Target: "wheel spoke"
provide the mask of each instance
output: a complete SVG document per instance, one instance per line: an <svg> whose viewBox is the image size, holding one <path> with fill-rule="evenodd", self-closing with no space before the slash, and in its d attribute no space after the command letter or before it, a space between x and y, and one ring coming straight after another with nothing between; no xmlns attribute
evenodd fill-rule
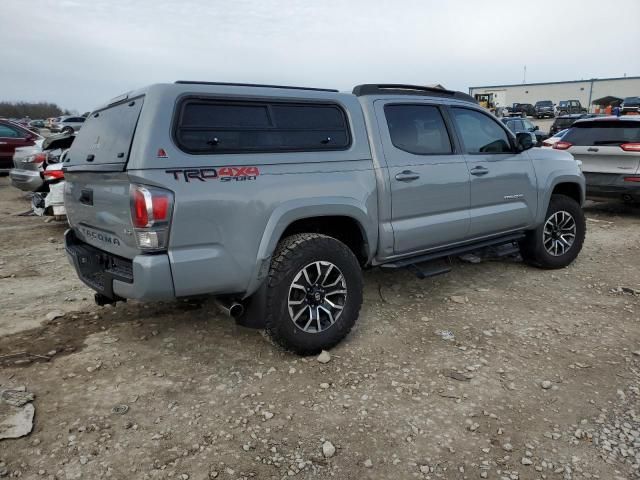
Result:
<svg viewBox="0 0 640 480"><path fill-rule="evenodd" d="M310 279L307 271L307 267L305 267L302 271L303 276L304 276L306 281L309 286L313 285L313 283Z"/></svg>
<svg viewBox="0 0 640 480"><path fill-rule="evenodd" d="M329 305L330 307L334 309L341 310L344 308L342 305L337 304L326 298L325 299L325 303Z"/></svg>
<svg viewBox="0 0 640 480"><path fill-rule="evenodd" d="M304 331L308 331L309 326L310 326L314 319L313 314L313 310L310 306L308 307L309 313L309 319L304 328L303 329Z"/></svg>
<svg viewBox="0 0 640 480"><path fill-rule="evenodd" d="M292 283L291 286L291 288L293 288L301 290L306 292L306 288L304 286L294 283Z"/></svg>
<svg viewBox="0 0 640 480"><path fill-rule="evenodd" d="M305 306L298 311L298 313L293 316L292 319L294 323L301 317L302 313L304 313L307 308L306 304Z"/></svg>
<svg viewBox="0 0 640 480"><path fill-rule="evenodd" d="M346 294L347 292L347 290L343 289L337 289L339 290L335 290L328 292L325 293L325 297L332 296L338 294Z"/></svg>
<svg viewBox="0 0 640 480"><path fill-rule="evenodd" d="M318 308L318 312L319 314L319 310L323 310L328 316L330 321L330 324L333 324L335 321L333 316L330 310L322 306L319 306ZM319 318L319 315L318 316Z"/></svg>
<svg viewBox="0 0 640 480"><path fill-rule="evenodd" d="M321 284L322 286L326 287L326 281L327 281L330 274L334 267L333 263L332 265L331 263L328 267L324 277Z"/></svg>
<svg viewBox="0 0 640 480"><path fill-rule="evenodd" d="M567 247L567 248L571 246L572 242L569 241L564 238L564 236L560 236L559 239L559 241Z"/></svg>
<svg viewBox="0 0 640 480"><path fill-rule="evenodd" d="M335 286L344 279L343 275L341 274L340 274L335 281L330 284L326 285L323 285L327 288L333 287Z"/></svg>

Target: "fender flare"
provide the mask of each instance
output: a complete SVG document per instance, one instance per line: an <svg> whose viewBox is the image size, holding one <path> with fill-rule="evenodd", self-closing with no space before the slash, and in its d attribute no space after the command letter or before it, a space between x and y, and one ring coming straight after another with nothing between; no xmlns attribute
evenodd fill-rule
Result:
<svg viewBox="0 0 640 480"><path fill-rule="evenodd" d="M342 216L351 218L359 225L366 247L367 260L371 260L377 249L377 226L371 219L371 214L365 205L350 197L326 197L322 198L295 199L282 203L272 212L266 225L258 248L256 265L252 279L248 286L246 296L250 295L255 292L266 277L271 257L283 233L293 222L308 218L328 216Z"/></svg>
<svg viewBox="0 0 640 480"><path fill-rule="evenodd" d="M586 193L585 182L583 177L582 180L574 174L559 174L561 175L554 175L549 187L544 189L544 194L538 214L538 222L544 221L544 217L546 214L549 203L553 192L557 185L565 183L569 183L577 185L580 190L580 207L584 204Z"/></svg>

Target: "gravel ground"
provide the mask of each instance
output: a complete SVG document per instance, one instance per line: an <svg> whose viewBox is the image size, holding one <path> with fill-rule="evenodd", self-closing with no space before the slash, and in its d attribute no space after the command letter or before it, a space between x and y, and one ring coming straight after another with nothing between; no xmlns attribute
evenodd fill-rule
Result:
<svg viewBox="0 0 640 480"><path fill-rule="evenodd" d="M0 440L0 477L67 479L240 479L244 478L431 479L639 479L640 447L640 209L612 203L587 205L588 229L584 250L574 265L559 271L539 271L510 258L472 264L456 261L450 275L420 281L407 272L387 273L375 270L365 273L365 300L360 320L346 340L322 358L300 358L277 349L257 331L242 328L220 315L212 303L143 304L132 302L112 308L92 305L92 293L81 284L66 261L60 239L66 225L14 214L28 210L28 202L0 177L0 287L2 302L0 321L0 389L24 386L35 395L34 431L20 439Z"/></svg>

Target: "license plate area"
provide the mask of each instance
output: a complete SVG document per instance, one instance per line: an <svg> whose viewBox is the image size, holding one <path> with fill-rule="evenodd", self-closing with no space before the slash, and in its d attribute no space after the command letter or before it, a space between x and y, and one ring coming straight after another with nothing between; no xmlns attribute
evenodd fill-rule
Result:
<svg viewBox="0 0 640 480"><path fill-rule="evenodd" d="M98 249L79 240L73 234L73 232L69 232L66 236L66 250L73 259L76 269L81 280L95 290L109 297L113 297L113 279L128 283L133 283L133 265L131 260L122 258Z"/></svg>

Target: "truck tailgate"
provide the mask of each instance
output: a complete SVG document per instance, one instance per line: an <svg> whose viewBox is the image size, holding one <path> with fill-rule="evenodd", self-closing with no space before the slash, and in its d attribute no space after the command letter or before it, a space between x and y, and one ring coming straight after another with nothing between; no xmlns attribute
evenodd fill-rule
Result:
<svg viewBox="0 0 640 480"><path fill-rule="evenodd" d="M125 258L132 258L142 252L136 246L131 217L130 196L129 192L130 182L127 172L100 172L84 171L82 172L66 172L65 206L69 223L74 230L78 238L97 248Z"/></svg>

